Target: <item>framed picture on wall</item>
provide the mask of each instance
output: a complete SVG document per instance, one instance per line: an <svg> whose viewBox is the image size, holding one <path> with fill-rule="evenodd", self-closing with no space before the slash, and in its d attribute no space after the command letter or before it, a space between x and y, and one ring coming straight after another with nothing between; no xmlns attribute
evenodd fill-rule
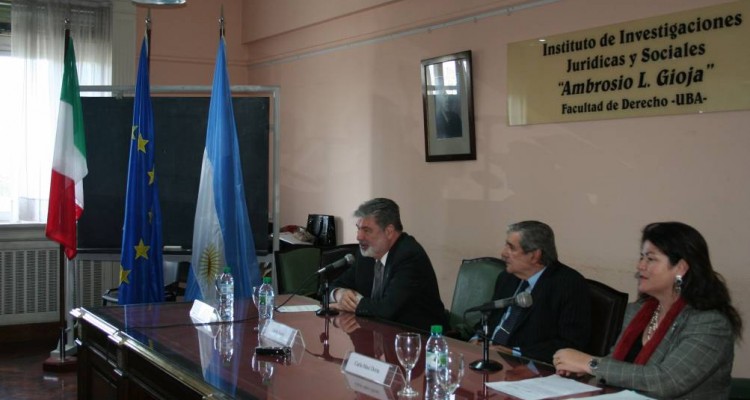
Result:
<svg viewBox="0 0 750 400"><path fill-rule="evenodd" d="M428 59L421 62L426 162L443 161L476 160L471 69L471 50Z"/></svg>

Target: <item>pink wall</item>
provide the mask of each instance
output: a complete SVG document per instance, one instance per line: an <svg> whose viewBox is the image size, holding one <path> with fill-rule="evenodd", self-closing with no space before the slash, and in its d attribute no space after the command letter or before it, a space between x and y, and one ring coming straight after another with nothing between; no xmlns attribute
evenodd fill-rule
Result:
<svg viewBox="0 0 750 400"><path fill-rule="evenodd" d="M371 7L360 13L317 17L317 22L299 20L292 0L275 9L297 22L286 32L254 32L246 27L285 17L258 13L255 2L230 2L234 11L242 14L243 38L262 37L228 53L238 66L247 65L243 73L232 73L233 84L276 85L281 86L281 224L304 224L308 213L334 214L342 219L339 241L354 242L355 234L351 213L361 201L378 196L391 197L401 205L405 229L422 241L436 267L444 302L449 306L458 267L462 259L499 254L506 224L523 219L541 219L556 230L560 259L588 276L635 295L633 273L639 250L639 231L646 223L659 220L681 220L698 228L708 240L715 267L727 278L735 304L750 324L750 296L743 286L748 280L745 249L750 232L750 187L747 183L750 111L509 127L507 123L506 82L506 47L508 43L718 4L724 0L629 0L568 0L411 35L397 35L422 24L446 21L513 1L401 0ZM472 49L477 150L477 161L425 163L419 60ZM155 51L153 84L209 82L216 47L214 32L212 7L192 0L180 22L169 22L175 14L160 16L171 31ZM734 376L750 377L750 349L737 347ZM384 33L397 34L389 39L312 54L306 52L378 37ZM171 46L178 38L191 43Z"/></svg>
<svg viewBox="0 0 750 400"><path fill-rule="evenodd" d="M211 85L218 46L219 30L219 20L222 4L224 9L226 48L228 68L231 83L238 85L247 83L246 53L241 41L242 25L242 0L224 0L220 2L205 0L188 1L187 6L162 8L154 8L151 12L152 29L151 36L151 85ZM146 8L137 7L137 52L139 52L145 29Z"/></svg>

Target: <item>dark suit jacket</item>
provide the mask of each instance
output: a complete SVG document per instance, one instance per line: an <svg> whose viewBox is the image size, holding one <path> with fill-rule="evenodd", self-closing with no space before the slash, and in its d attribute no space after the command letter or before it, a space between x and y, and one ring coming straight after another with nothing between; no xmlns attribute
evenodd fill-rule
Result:
<svg viewBox="0 0 750 400"><path fill-rule="evenodd" d="M561 263L555 262L544 271L531 292L533 301L532 306L523 310L516 325L510 334L507 347L519 347L523 356L550 363L554 352L562 348L574 348L582 351L589 342L591 327L590 311L591 305L589 290L584 278L580 273ZM493 300L512 297L522 280L509 273L501 273L497 278ZM489 316L489 329L491 336L506 309L498 309Z"/></svg>
<svg viewBox="0 0 750 400"><path fill-rule="evenodd" d="M364 296L360 301L355 315L381 318L429 332L430 325L439 324L447 328L444 306L440 297L436 276L428 256L420 244L411 236L403 232L388 252L383 279L384 288L382 298L377 300L371 298L375 260L370 257L364 257L357 251L355 263L332 284L333 288L341 287L355 290Z"/></svg>
<svg viewBox="0 0 750 400"><path fill-rule="evenodd" d="M615 360L608 356L602 359L594 375L608 384L644 392L647 396L656 398L703 399L729 399L734 352L734 338L729 320L722 314L715 310L701 311L687 305L677 317L669 330L645 365L641 365ZM643 304L642 300L628 305L622 331L624 331Z"/></svg>

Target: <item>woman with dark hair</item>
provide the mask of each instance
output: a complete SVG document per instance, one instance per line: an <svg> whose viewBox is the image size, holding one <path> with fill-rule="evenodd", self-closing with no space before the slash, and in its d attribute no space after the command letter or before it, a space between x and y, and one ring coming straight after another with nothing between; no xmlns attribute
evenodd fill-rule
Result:
<svg viewBox="0 0 750 400"><path fill-rule="evenodd" d="M742 322L738 313L732 305L729 293L723 278L711 265L707 243L700 233L690 226L677 222L651 223L644 228L641 241L641 254L637 269L639 298L627 308L622 332L610 355L600 359L573 349L561 349L552 358L559 375L591 374L607 384L640 391L649 396L664 398L718 399L729 397L735 340L741 339Z"/></svg>

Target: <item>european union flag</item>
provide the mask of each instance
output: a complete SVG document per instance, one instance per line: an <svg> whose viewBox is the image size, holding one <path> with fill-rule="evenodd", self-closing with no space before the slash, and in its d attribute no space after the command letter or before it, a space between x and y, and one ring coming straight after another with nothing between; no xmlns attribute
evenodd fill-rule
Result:
<svg viewBox="0 0 750 400"><path fill-rule="evenodd" d="M235 298L251 298L252 286L260 284L260 275L246 203L237 132L226 65L225 44L223 35L220 40L214 76L207 128L206 146L204 151L201 176L195 216L191 271L186 292L186 300L202 299L210 304L215 305L216 293L214 281L225 266L229 266L234 277Z"/></svg>
<svg viewBox="0 0 750 400"><path fill-rule="evenodd" d="M139 62L134 106L125 207L120 270L119 303L124 304L160 302L164 301L164 281L163 277L161 216L157 186L157 179L154 158L155 158L153 114L150 95L147 36L143 40Z"/></svg>

